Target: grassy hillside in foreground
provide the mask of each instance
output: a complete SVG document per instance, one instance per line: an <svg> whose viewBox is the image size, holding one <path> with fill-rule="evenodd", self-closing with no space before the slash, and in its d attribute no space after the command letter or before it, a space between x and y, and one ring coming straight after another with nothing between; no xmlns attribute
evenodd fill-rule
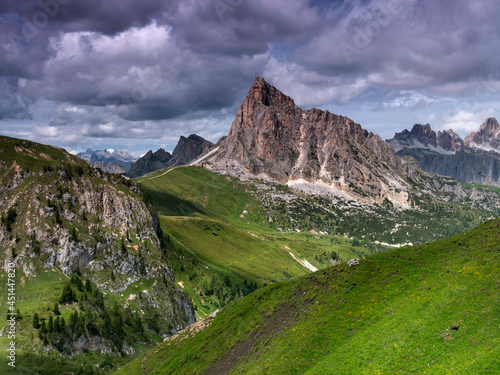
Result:
<svg viewBox="0 0 500 375"><path fill-rule="evenodd" d="M262 286L279 281L285 281L312 272L297 260L306 261L315 269L325 268L338 259L344 260L382 250L384 246L313 232L281 232L269 227L265 212L256 196L257 192L256 184L246 184L234 178L212 173L201 168L191 167L178 167L138 179L141 189L150 197L160 216L160 224L164 234L165 257L174 270L176 279L190 295L197 309L197 317L204 317L218 308Z"/></svg>
<svg viewBox="0 0 500 375"><path fill-rule="evenodd" d="M494 220L466 233L450 238L419 246L394 250L370 256L354 268L341 264L292 281L270 285L229 306L220 313L209 327L194 335L181 335L164 343L120 370L117 374L306 374L500 374L500 238L500 220Z"/></svg>

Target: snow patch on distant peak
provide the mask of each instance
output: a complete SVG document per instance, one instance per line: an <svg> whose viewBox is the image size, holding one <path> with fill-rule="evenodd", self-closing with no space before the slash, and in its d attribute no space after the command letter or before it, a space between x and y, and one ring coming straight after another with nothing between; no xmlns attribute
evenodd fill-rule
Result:
<svg viewBox="0 0 500 375"><path fill-rule="evenodd" d="M457 152L456 151L450 150L446 150L440 146L434 146L430 144L425 145L417 140L412 140L412 144L404 145L400 144L397 140L392 140L387 142L393 149L397 152L403 149L428 149L437 153L444 155L453 155Z"/></svg>
<svg viewBox="0 0 500 375"><path fill-rule="evenodd" d="M487 143L478 144L474 142L470 142L469 145L469 147L483 150L484 151L493 151L498 153L499 151L499 150L493 147L489 142Z"/></svg>

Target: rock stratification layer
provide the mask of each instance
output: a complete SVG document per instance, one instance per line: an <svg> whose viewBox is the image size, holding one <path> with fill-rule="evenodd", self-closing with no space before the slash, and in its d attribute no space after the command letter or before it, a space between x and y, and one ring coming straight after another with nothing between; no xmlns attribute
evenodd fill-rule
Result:
<svg viewBox="0 0 500 375"><path fill-rule="evenodd" d="M359 194L382 195L396 188L401 188L405 183L395 170L401 168L401 161L389 145L378 136L365 130L358 124L346 117L316 109L304 110L295 105L293 100L268 83L260 76L254 80L248 95L240 107L228 136L220 145L217 155L211 161L216 169L241 168L253 174L263 173L283 183L300 179L310 182L320 181L344 190L349 190Z"/></svg>

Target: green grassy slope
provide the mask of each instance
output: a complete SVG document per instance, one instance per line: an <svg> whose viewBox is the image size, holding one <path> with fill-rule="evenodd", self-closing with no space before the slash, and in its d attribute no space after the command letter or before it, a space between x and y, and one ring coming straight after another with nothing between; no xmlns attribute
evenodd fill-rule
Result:
<svg viewBox="0 0 500 375"><path fill-rule="evenodd" d="M253 293L223 310L208 328L190 337L183 336L166 342L121 370L117 374L356 374L500 374L500 266L500 220L494 220L461 235L419 246L394 250L370 256L354 268L341 264L289 282L274 284Z"/></svg>
<svg viewBox="0 0 500 375"><path fill-rule="evenodd" d="M53 146L45 145L30 141L3 136L0 136L0 140L1 160L8 165L15 161L18 166L24 169L28 168L32 171L39 172L49 165L53 167L62 167L68 164L75 166L88 167L88 163L77 157L68 153L64 150Z"/></svg>
<svg viewBox="0 0 500 375"><path fill-rule="evenodd" d="M352 240L334 236L292 232L283 233L270 227L265 217L265 212L256 198L256 187L226 176L215 174L201 168L191 167L178 167L136 180L142 190L149 195L160 216L160 225L168 241L166 255L169 264L173 266L176 277L193 299L198 310L198 316L203 317L236 298L234 294L243 295L255 289L244 285L262 286L272 282L283 281L312 272L292 257L291 253L301 260L306 260L314 267L318 269L331 265L332 252L334 258L346 259L383 249L367 242L354 245ZM206 290L214 277L221 280L230 279L230 285L223 286L225 297L213 298Z"/></svg>

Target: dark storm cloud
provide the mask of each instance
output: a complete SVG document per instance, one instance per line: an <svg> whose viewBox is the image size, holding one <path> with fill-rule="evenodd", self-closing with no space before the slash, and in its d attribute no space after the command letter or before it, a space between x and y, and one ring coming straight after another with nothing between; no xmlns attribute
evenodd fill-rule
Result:
<svg viewBox="0 0 500 375"><path fill-rule="evenodd" d="M470 95L485 80L492 82L489 87L496 87L500 72L496 59L500 52L500 7L492 0L459 1L403 0L352 0L348 1L304 0L144 0L2 0L0 6L0 119L30 117L30 104L45 100L55 110L45 114L44 123L37 128L37 136L62 137L63 128L85 137L124 137L141 139L180 131L181 127L202 133L206 129L219 134L216 123L227 125L256 75L261 75L297 100L298 105L313 106L350 103L360 98L370 101L365 108L387 111L397 108L420 109L438 102L442 96Z"/></svg>
<svg viewBox="0 0 500 375"><path fill-rule="evenodd" d="M248 88L248 84L267 61L266 55L249 57L245 56L226 57L215 54L204 54L179 47L171 34L171 28L155 22L143 28L132 28L115 36L106 36L94 33L72 33L63 35L55 44L53 48L57 50L57 54L45 63L43 80L30 83L33 91L39 92L46 98L56 102L65 102L75 105L110 106L121 106L127 109L121 112L123 118L131 121L168 119L187 113L202 110L217 110L232 106L237 98L241 97Z"/></svg>
<svg viewBox="0 0 500 375"><path fill-rule="evenodd" d="M9 60L0 61L0 74L5 76L30 77L29 87L31 91L55 102L65 102L77 105L110 106L128 106L124 118L134 121L168 119L193 111L206 110L218 110L232 106L243 96L254 76L261 73L267 60L270 43L279 42L294 43L303 41L322 24L316 8L312 9L302 0L292 2L240 1L224 2L231 5L221 10L219 1L151 1L96 0L86 1L60 0L17 2L9 0L1 5L7 27L5 34L10 34L3 46L8 49L14 40L17 44L9 53ZM47 25L37 28L35 20L41 11L49 15ZM34 25L34 36L26 37L25 24Z"/></svg>
<svg viewBox="0 0 500 375"><path fill-rule="evenodd" d="M88 31L94 31L99 33L114 34L128 29L133 26L142 26L148 24L152 19L168 9L168 3L161 0L132 1L120 0L88 0L84 1L70 0L3 0L0 4L0 77L42 79L45 63L57 53L50 41L65 32ZM26 106L12 105L12 110L2 111L9 118L9 113L17 115ZM10 82L4 80L4 86L9 85L8 91L12 92L16 91L16 87ZM36 91L29 94L36 97ZM8 100L4 98L3 103Z"/></svg>
<svg viewBox="0 0 500 375"><path fill-rule="evenodd" d="M256 54L265 52L268 48L269 43L303 43L314 33L322 27L322 20L317 7L310 7L308 1L304 0L289 1L281 0L268 1L264 0L239 0L233 1L214 0L205 2L195 1L186 1L178 8L176 13L167 15L167 22L173 26L173 33L179 42L194 50L214 53L239 55L240 54Z"/></svg>
<svg viewBox="0 0 500 375"><path fill-rule="evenodd" d="M47 28L56 28L65 32L84 31L93 31L108 34L115 34L134 26L144 26L162 13L176 6L175 1L153 0L144 0L140 1L132 0L24 0L3 0L0 4L0 14L13 13L17 14L25 21L37 24L37 18L42 23L44 17L39 13L46 13L48 21Z"/></svg>
<svg viewBox="0 0 500 375"><path fill-rule="evenodd" d="M306 46L298 50L294 57L296 62L308 69L317 71L327 75L350 74L360 76L364 75L374 84L406 89L430 86L473 79L479 75L499 74L499 66L495 60L500 52L499 34L500 26L496 21L500 16L500 8L491 0L467 1L421 1L401 0L381 1L375 0L366 4L359 2L353 2L348 6L333 8L329 15L329 26Z"/></svg>

